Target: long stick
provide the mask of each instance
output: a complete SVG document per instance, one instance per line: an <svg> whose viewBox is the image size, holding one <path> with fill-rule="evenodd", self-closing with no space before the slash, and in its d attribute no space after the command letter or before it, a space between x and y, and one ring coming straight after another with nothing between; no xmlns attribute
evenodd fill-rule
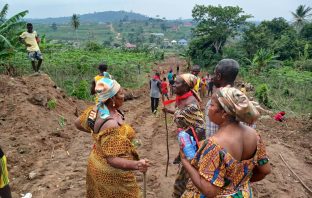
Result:
<svg viewBox="0 0 312 198"><path fill-rule="evenodd" d="M146 182L147 184L146 177L146 172L144 172L143 175L143 184L144 182L143 191L143 197L146 198L147 197L146 188Z"/></svg>
<svg viewBox="0 0 312 198"><path fill-rule="evenodd" d="M169 160L169 139L168 135L169 137L168 133L168 129L167 118L167 112L165 112L165 120L166 132L166 136L167 150L167 161L166 168L166 172L165 176L167 177L168 170Z"/></svg>
<svg viewBox="0 0 312 198"><path fill-rule="evenodd" d="M311 189L307 186L306 185L301 179L292 169L287 163L284 159L281 153L279 155L285 164L288 168L297 178L304 187L308 190L311 195L312 193Z"/></svg>

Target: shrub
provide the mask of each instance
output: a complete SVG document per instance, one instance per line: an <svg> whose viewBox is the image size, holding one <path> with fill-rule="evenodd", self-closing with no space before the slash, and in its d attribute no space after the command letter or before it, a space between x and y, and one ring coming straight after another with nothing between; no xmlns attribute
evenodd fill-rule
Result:
<svg viewBox="0 0 312 198"><path fill-rule="evenodd" d="M57 101L54 99L50 99L47 104L48 109L52 110L56 108L57 104Z"/></svg>
<svg viewBox="0 0 312 198"><path fill-rule="evenodd" d="M101 45L95 42L91 41L87 42L86 46L86 50L93 51L97 51L101 50L102 46L101 48Z"/></svg>
<svg viewBox="0 0 312 198"><path fill-rule="evenodd" d="M64 128L66 124L66 120L64 116L61 115L58 120L58 122L61 128Z"/></svg>
<svg viewBox="0 0 312 198"><path fill-rule="evenodd" d="M268 94L269 90L267 84L261 84L257 86L255 91L255 95L259 101L259 102L263 104L269 108L271 108L271 104L270 103Z"/></svg>
<svg viewBox="0 0 312 198"><path fill-rule="evenodd" d="M306 71L312 72L312 59L306 59L308 60L295 61L294 64L295 67L301 70Z"/></svg>
<svg viewBox="0 0 312 198"><path fill-rule="evenodd" d="M75 96L79 99L88 99L90 94L89 93L89 83L85 80L81 80L78 85L74 90L72 95Z"/></svg>

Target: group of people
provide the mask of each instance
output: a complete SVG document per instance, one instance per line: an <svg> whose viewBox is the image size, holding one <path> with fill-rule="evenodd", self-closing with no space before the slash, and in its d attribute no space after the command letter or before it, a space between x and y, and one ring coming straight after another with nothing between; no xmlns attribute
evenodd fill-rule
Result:
<svg viewBox="0 0 312 198"><path fill-rule="evenodd" d="M154 76L150 79L149 85L150 89L151 105L151 109L152 113L156 114L158 109L159 102L160 100L165 101L163 100L168 100L174 95L173 90L173 85L175 84L176 78L176 74L174 74L172 69L170 69L167 75L167 78L166 77L163 77L161 80L161 76L160 72L157 71ZM168 83L167 80L167 79L168 78L168 79ZM177 72L179 71L178 69Z"/></svg>
<svg viewBox="0 0 312 198"><path fill-rule="evenodd" d="M214 71L213 81L217 89L209 101L204 112L201 109L201 98L195 89L198 84L198 77L189 73L181 74L177 76L173 85L173 90L176 95L175 99L165 101L163 111L172 114L177 127L182 129L195 138L197 143L196 147L197 152L192 161L187 159L181 149L179 155L175 161L182 164L179 170L174 186L173 197L193 198L214 197L252 197L250 182L255 182L261 180L269 173L271 169L266 152L264 143L261 137L251 125L255 123L260 114L258 105L254 102L249 100L247 96L239 90L233 87L239 68L238 62L231 59L224 59L219 62ZM133 171L137 170L145 173L150 165L148 159L140 159L136 151L136 142L134 129L124 121L124 114L118 109L123 105L124 93L119 83L108 76L97 80L94 87L94 92L97 96L96 104L86 109L75 122L76 127L80 130L91 134L94 141L94 145L88 160L87 171L87 197L121 197L134 198L142 196ZM152 95L155 103L159 103L161 88L160 76L157 72L150 82L150 87L159 90L158 95ZM175 108L172 109L165 105L175 102Z"/></svg>
<svg viewBox="0 0 312 198"><path fill-rule="evenodd" d="M151 110L155 114L161 97L166 97L168 102L164 104L163 111L172 114L176 127L184 130L197 141L195 157L191 160L187 159L181 149L175 161L182 164L180 168L174 186L173 197L192 198L217 197L235 198L252 197L252 190L249 183L262 180L271 170L268 157L263 140L253 127L259 116L259 106L254 102L249 100L245 93L233 87L240 66L234 59L222 59L215 68L214 74L200 79L198 75L200 70L199 66L194 66L191 73L185 73L174 76L173 71L169 71L168 77L169 85L166 78L160 79L160 74L156 73L150 81ZM94 144L88 159L86 182L87 198L116 197L135 198L143 196L137 183L134 171L145 173L150 165L148 159L141 159L136 151L137 143L135 131L129 124L125 123L125 116L119 109L124 103L124 91L120 84L107 73L107 65L101 64L99 68L100 73L95 77L91 87L91 94L96 95L95 104L86 109L75 121L76 128L80 130L91 134ZM33 68L37 73L43 60L38 45L37 34L33 29L31 24L27 24L27 30L20 37L27 47L29 57L32 61ZM11 197L5 156L0 148L0 197L7 198ZM202 102L199 92L200 88L206 87L208 83L208 91L212 96L205 107L205 112L201 110ZM168 87L176 94L176 98L169 101ZM210 81L218 89L213 93L209 86ZM175 108L172 109L165 105L175 102ZM37 66L34 60L39 60ZM286 113L282 112L282 116Z"/></svg>
<svg viewBox="0 0 312 198"><path fill-rule="evenodd" d="M213 87L212 74L211 76L208 72L206 75L202 76L200 86L200 96L203 98L209 96L207 97L212 96L213 92Z"/></svg>
<svg viewBox="0 0 312 198"><path fill-rule="evenodd" d="M201 100L195 87L198 83L198 79L195 75L189 74L183 74L177 77L175 86L175 91L177 95L175 109L164 108L164 111L174 114L174 120L178 128L182 128L200 142L197 145L197 152L193 160L190 161L186 159L181 149L180 152L180 160L182 164L175 182L174 187L173 197L193 198L212 197L252 197L252 192L250 186L250 182L255 182L260 180L270 173L271 169L265 149L265 145L253 127L255 122L259 116L260 106L249 100L247 96L233 86L239 70L239 65L235 60L229 59L224 59L219 62L214 71L213 79L214 85L218 88L207 104L204 112L201 111Z"/></svg>

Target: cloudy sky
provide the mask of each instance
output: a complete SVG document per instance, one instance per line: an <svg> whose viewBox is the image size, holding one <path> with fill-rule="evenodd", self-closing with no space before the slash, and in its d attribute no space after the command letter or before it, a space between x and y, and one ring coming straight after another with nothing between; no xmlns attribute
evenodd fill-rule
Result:
<svg viewBox="0 0 312 198"><path fill-rule="evenodd" d="M41 18L65 16L69 16L74 13L81 14L104 11L115 10L113 11L121 10L137 12L152 17L158 15L161 17L165 17L168 19L187 18L191 18L191 11L195 4L206 5L217 5L219 4L223 6L228 5L234 6L237 5L243 8L246 13L253 15L255 20L271 19L275 17L283 17L289 20L293 19L290 12L295 10L300 4L306 5L312 7L312 0L5 0L0 2L0 9L6 3L8 3L10 7L8 15L10 16L17 12L25 10L29 10L28 18Z"/></svg>

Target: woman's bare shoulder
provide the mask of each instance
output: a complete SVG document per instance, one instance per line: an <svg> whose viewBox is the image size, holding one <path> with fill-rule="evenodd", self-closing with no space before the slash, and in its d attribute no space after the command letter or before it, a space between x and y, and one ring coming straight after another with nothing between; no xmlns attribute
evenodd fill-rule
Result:
<svg viewBox="0 0 312 198"><path fill-rule="evenodd" d="M112 128L119 127L118 121L115 119L109 119L109 120L105 122L101 128L102 130L106 128Z"/></svg>
<svg viewBox="0 0 312 198"><path fill-rule="evenodd" d="M119 127L118 121L116 119L112 118L106 118L106 120L100 120L96 121L95 128L94 126L95 130L96 131L101 131L106 129L115 128Z"/></svg>

